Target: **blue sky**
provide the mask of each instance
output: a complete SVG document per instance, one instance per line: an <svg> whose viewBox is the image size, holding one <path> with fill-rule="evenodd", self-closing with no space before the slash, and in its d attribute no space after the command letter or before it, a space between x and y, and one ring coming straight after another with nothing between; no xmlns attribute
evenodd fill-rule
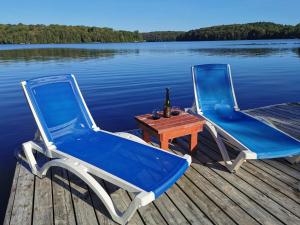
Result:
<svg viewBox="0 0 300 225"><path fill-rule="evenodd" d="M278 23L291 24L295 24L300 23L300 0L198 0L147 0L149 1L135 0L120 1L114 0L41 0L1 0L0 9L0 23L17 23L21 22L27 24L54 24L83 25L105 27L110 27L117 29L146 31L163 30L187 30L214 25L251 22L260 21L270 21Z"/></svg>

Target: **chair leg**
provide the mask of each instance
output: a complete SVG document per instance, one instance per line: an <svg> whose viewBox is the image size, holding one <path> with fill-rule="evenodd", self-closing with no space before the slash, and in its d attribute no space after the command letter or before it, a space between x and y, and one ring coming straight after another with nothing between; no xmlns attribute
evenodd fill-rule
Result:
<svg viewBox="0 0 300 225"><path fill-rule="evenodd" d="M247 159L256 159L256 154L248 150L244 150L240 152L236 159L232 161L230 158L227 150L220 135L218 133L215 127L210 123L206 122L206 126L207 126L210 133L211 133L215 140L219 148L226 167L230 172L235 172L239 169L243 162Z"/></svg>
<svg viewBox="0 0 300 225"><path fill-rule="evenodd" d="M228 154L226 147L223 142L223 141L217 131L215 127L210 123L206 122L206 126L207 126L210 133L211 133L215 140L222 155L224 161L226 165L232 165L232 162Z"/></svg>
<svg viewBox="0 0 300 225"><path fill-rule="evenodd" d="M233 173L237 172L237 171L246 159L246 155L244 151L243 151L241 152L240 152L236 159L233 161L231 165L227 165L228 170Z"/></svg>
<svg viewBox="0 0 300 225"><path fill-rule="evenodd" d="M33 174L38 176L41 177L40 170L40 169L33 154L33 151L34 149L32 145L32 142L29 141L22 144L23 151L25 155L25 158L22 158L21 154L19 155L18 156L24 160L26 162L27 162Z"/></svg>

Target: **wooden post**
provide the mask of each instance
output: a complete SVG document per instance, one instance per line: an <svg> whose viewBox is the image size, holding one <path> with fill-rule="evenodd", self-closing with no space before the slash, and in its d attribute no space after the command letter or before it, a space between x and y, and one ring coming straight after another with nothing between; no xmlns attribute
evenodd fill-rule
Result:
<svg viewBox="0 0 300 225"><path fill-rule="evenodd" d="M190 147L189 145L190 149L189 148L190 152L191 154L196 148L198 141L198 132L195 132L191 134L190 137Z"/></svg>
<svg viewBox="0 0 300 225"><path fill-rule="evenodd" d="M142 130L143 136L143 140L148 143L151 141L151 137L149 133L150 132L145 131L147 130L145 129Z"/></svg>
<svg viewBox="0 0 300 225"><path fill-rule="evenodd" d="M160 148L166 150L170 149L169 148L169 140L166 136L165 138L165 135L160 135Z"/></svg>

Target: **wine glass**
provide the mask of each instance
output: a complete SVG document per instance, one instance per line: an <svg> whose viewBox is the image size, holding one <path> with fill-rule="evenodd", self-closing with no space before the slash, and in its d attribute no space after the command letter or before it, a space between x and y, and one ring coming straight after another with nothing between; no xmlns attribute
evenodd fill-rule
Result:
<svg viewBox="0 0 300 225"><path fill-rule="evenodd" d="M152 112L152 119L156 120L160 118L160 116L158 112L160 111L158 109L154 109Z"/></svg>
<svg viewBox="0 0 300 225"><path fill-rule="evenodd" d="M176 116L181 114L181 108L177 106L172 106L171 110L171 114L172 116Z"/></svg>

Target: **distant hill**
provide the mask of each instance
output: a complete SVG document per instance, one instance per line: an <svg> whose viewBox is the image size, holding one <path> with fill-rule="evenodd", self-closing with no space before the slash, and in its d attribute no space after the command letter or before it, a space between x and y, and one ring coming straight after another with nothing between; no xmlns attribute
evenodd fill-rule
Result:
<svg viewBox="0 0 300 225"><path fill-rule="evenodd" d="M196 41L219 40L242 40L267 39L300 38L300 24L295 26L278 24L267 22L258 22L256 23L238 24L214 26L192 30L186 32L180 31L160 31L140 33L137 31L132 32L120 30L114 30L110 28L105 28L82 26L48 25L31 25L17 24L13 25L9 24L0 24L0 44L30 44L63 43L71 43L110 42L135 42L146 41L150 42L165 41Z"/></svg>
<svg viewBox="0 0 300 225"><path fill-rule="evenodd" d="M186 32L182 31L153 31L155 32L141 33L143 40L150 42L168 41L176 41L176 40L179 35L182 35Z"/></svg>
<svg viewBox="0 0 300 225"><path fill-rule="evenodd" d="M266 39L279 39L296 38L300 38L300 24L296 25L297 26L277 24L269 22L259 22L255 23L239 24L225 25L215 26L193 30L184 33L177 36L176 41L197 41L220 40L243 40Z"/></svg>

